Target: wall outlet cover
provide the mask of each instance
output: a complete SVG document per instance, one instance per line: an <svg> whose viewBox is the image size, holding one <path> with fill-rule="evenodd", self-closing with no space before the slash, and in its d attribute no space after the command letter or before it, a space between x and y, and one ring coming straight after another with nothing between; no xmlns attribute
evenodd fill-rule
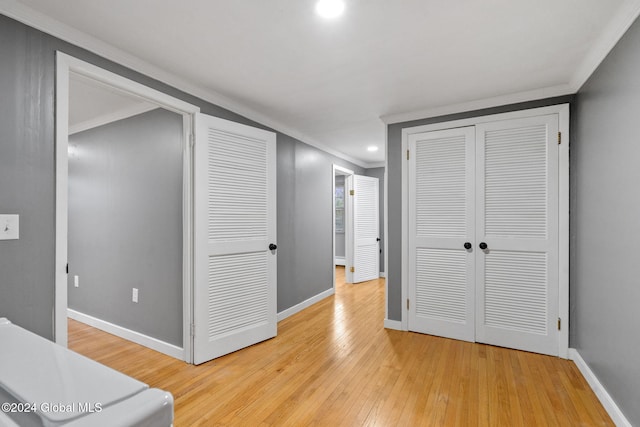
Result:
<svg viewBox="0 0 640 427"><path fill-rule="evenodd" d="M19 239L19 215L0 215L0 240L15 240Z"/></svg>

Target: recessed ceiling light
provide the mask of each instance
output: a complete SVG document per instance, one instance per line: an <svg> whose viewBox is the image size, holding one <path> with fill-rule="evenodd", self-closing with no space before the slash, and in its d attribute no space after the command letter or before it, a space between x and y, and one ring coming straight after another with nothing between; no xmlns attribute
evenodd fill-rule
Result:
<svg viewBox="0 0 640 427"><path fill-rule="evenodd" d="M367 149L369 152L374 152L378 151L379 148L376 146L371 146L367 147Z"/></svg>
<svg viewBox="0 0 640 427"><path fill-rule="evenodd" d="M344 11L345 5L343 0L318 0L316 4L315 10L317 14L324 18L331 19L335 18L341 15Z"/></svg>

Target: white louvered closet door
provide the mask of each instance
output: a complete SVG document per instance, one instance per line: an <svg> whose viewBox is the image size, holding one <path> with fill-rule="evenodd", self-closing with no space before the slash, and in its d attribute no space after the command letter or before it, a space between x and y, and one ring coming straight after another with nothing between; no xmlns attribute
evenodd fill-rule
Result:
<svg viewBox="0 0 640 427"><path fill-rule="evenodd" d="M275 336L277 332L276 307L276 250L269 250L269 245L276 242L276 139L273 133L198 113L196 120L196 140L194 148L194 236L194 363L199 364Z"/></svg>
<svg viewBox="0 0 640 427"><path fill-rule="evenodd" d="M550 115L476 125L478 158L477 179L477 236L475 248L477 252L477 307L476 340L480 342L552 355L558 354L558 175L558 115ZM487 249L479 250L479 243L486 243Z"/></svg>
<svg viewBox="0 0 640 427"><path fill-rule="evenodd" d="M347 245L353 248L353 254L349 257L353 270L347 283L356 283L376 279L380 277L379 258L380 249L379 240L379 182L378 178L357 175L353 175L347 178L346 186L349 190L353 190L353 195L349 194L345 196L350 198L352 208L353 245Z"/></svg>
<svg viewBox="0 0 640 427"><path fill-rule="evenodd" d="M472 243L475 232L474 211L475 148L473 127L462 128L416 134L409 137L409 148L411 155L409 161L409 321L409 330L463 340L474 341L474 252L465 248L465 243Z"/></svg>

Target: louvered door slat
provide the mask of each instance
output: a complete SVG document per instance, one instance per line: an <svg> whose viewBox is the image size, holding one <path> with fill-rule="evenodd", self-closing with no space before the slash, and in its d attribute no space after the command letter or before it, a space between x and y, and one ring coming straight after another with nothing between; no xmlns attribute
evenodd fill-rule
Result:
<svg viewBox="0 0 640 427"><path fill-rule="evenodd" d="M458 250L426 249L419 248L416 254L416 285L415 310L417 316L426 319L430 318L460 323L464 323L466 319L466 299L467 285L466 264L466 252Z"/></svg>
<svg viewBox="0 0 640 427"><path fill-rule="evenodd" d="M536 125L519 128L496 129L488 130L483 134L485 158L484 164L485 236L544 238L547 232L547 190L548 186L547 171L547 127L544 122Z"/></svg>
<svg viewBox="0 0 640 427"><path fill-rule="evenodd" d="M415 151L416 159L416 232L419 237L440 236L467 236L467 224L466 195L467 187L465 135L453 135L430 140L416 145Z"/></svg>
<svg viewBox="0 0 640 427"><path fill-rule="evenodd" d="M485 264L485 324L494 327L516 330L538 334L546 334L547 310L547 261L545 253L515 253L500 251L492 251L487 257Z"/></svg>
<svg viewBox="0 0 640 427"><path fill-rule="evenodd" d="M263 140L244 137L229 132L216 129L208 129L208 199L209 217L208 226L209 240L217 242L232 241L241 241L245 239L266 239L268 214L267 203L267 148Z"/></svg>

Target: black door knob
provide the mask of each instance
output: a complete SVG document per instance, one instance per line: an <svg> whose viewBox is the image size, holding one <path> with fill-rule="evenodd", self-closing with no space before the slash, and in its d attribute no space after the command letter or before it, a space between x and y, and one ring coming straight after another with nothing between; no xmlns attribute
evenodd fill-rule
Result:
<svg viewBox="0 0 640 427"><path fill-rule="evenodd" d="M479 245L479 248L483 250L487 249L488 247L488 246L485 242L481 242Z"/></svg>
<svg viewBox="0 0 640 427"><path fill-rule="evenodd" d="M469 242L465 242L464 244L464 248L467 249L467 250L472 248L472 244Z"/></svg>
<svg viewBox="0 0 640 427"><path fill-rule="evenodd" d="M269 249L272 251L273 251L277 249L277 245L272 243L269 245Z"/></svg>
<svg viewBox="0 0 640 427"><path fill-rule="evenodd" d="M378 236L378 238L376 238L376 241L379 242L381 240Z"/></svg>

